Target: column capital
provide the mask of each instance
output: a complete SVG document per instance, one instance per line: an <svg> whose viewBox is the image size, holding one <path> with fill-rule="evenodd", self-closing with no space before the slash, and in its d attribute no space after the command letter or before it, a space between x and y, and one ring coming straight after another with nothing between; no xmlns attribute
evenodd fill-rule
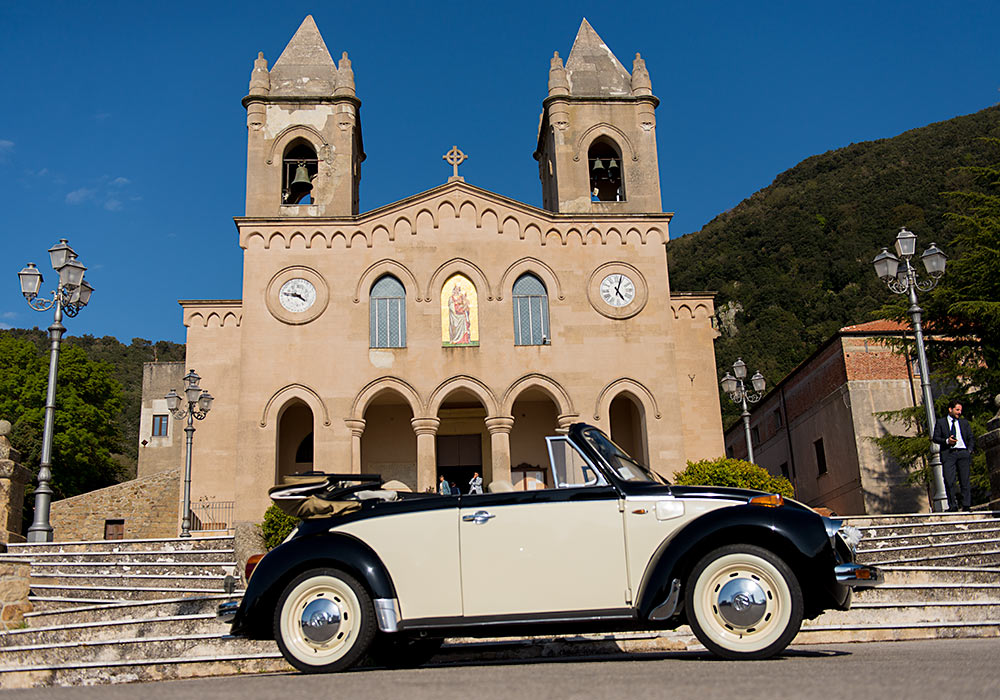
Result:
<svg viewBox="0 0 1000 700"><path fill-rule="evenodd" d="M416 435L436 435L441 421L435 417L430 418L411 418L411 425Z"/></svg>
<svg viewBox="0 0 1000 700"><path fill-rule="evenodd" d="M362 436L365 428L366 422L364 419L345 419L346 426L350 429L353 436L358 437Z"/></svg>
<svg viewBox="0 0 1000 700"><path fill-rule="evenodd" d="M514 424L514 418L511 416L493 416L485 419L485 424L488 430L491 435L500 434L509 434Z"/></svg>
<svg viewBox="0 0 1000 700"><path fill-rule="evenodd" d="M576 412L571 414L560 414L557 418L557 428L559 432L566 432L572 424L580 421L580 415Z"/></svg>

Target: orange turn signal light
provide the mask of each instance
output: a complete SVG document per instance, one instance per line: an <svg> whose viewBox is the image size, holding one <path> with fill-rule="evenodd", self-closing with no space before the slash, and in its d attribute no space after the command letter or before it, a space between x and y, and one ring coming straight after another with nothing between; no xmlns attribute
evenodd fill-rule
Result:
<svg viewBox="0 0 1000 700"><path fill-rule="evenodd" d="M784 499L782 495L774 493L757 496L750 498L749 504L770 507L779 507L784 505Z"/></svg>
<svg viewBox="0 0 1000 700"><path fill-rule="evenodd" d="M250 557L247 561L245 568L245 577L247 581L249 581L253 571L262 558L266 555L263 554L255 554Z"/></svg>

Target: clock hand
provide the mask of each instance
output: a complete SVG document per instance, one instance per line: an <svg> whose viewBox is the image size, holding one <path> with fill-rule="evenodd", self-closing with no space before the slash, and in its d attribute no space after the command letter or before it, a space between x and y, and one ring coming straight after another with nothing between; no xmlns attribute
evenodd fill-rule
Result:
<svg viewBox="0 0 1000 700"><path fill-rule="evenodd" d="M621 296L619 289L622 281L622 277L623 276L619 275L617 284L615 290L615 292Z"/></svg>

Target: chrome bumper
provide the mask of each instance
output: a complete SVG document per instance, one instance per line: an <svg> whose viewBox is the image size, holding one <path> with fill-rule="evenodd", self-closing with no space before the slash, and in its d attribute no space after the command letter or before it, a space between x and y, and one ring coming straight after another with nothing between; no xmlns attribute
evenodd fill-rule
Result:
<svg viewBox="0 0 1000 700"><path fill-rule="evenodd" d="M884 581L884 576L878 568L873 566L853 563L846 563L835 566L835 572L836 578L838 583L854 588L869 588L881 585Z"/></svg>
<svg viewBox="0 0 1000 700"><path fill-rule="evenodd" d="M220 604L217 609L217 618L226 624L230 624L235 617L240 604L240 601L227 601Z"/></svg>

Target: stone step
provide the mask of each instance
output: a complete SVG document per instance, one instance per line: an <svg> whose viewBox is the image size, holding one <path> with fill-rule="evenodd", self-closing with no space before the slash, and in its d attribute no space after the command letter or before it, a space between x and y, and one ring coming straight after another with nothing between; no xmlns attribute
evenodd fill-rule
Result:
<svg viewBox="0 0 1000 700"><path fill-rule="evenodd" d="M867 528L939 525L943 523L950 524L961 522L979 522L995 520L1000 518L1000 511L974 511L972 512L938 513L893 514L870 516L838 516L838 518L853 526L863 529Z"/></svg>
<svg viewBox="0 0 1000 700"><path fill-rule="evenodd" d="M92 662L111 662L196 657L275 654L278 650L275 642L241 639L210 633L190 635L144 636L107 641L101 640L28 645L17 647L5 647L0 658L0 674L30 667L49 667Z"/></svg>
<svg viewBox="0 0 1000 700"><path fill-rule="evenodd" d="M60 585L37 584L32 582L29 598L87 600L95 602L115 600L120 601L151 600L170 599L187 595L194 596L219 593L223 593L221 586L216 587L205 585L180 587L168 586L151 586L140 588L118 585L112 586Z"/></svg>
<svg viewBox="0 0 1000 700"><path fill-rule="evenodd" d="M886 552L893 552L902 553L911 551L955 549L961 548L970 551L979 551L985 548L1000 548L1000 537L972 535L966 536L950 536L946 538L918 538L926 541L913 543L907 540L880 540L869 543L865 541L864 546L859 546L857 552L858 556L862 557L869 554L880 554Z"/></svg>
<svg viewBox="0 0 1000 700"><path fill-rule="evenodd" d="M32 562L31 572L33 576L150 576L204 576L209 575L224 576L231 571L235 571L237 565L235 561L210 563L188 562L149 562L131 563L109 562L78 562Z"/></svg>
<svg viewBox="0 0 1000 700"><path fill-rule="evenodd" d="M973 622L978 623L1000 625L1000 598L972 601L963 599L945 602L916 603L912 601L905 603L858 603L848 611L827 611L814 620L806 621L811 625L831 626L874 625L890 624L900 626L918 623L933 623L944 624Z"/></svg>
<svg viewBox="0 0 1000 700"><path fill-rule="evenodd" d="M63 610L37 611L24 615L27 626L33 628L61 625L100 622L112 622L120 619L158 617L199 614L215 614L219 604L226 600L239 599L241 594L228 595L220 594L197 596L178 596L174 598L151 601L130 601L119 603L113 603L94 601L90 604Z"/></svg>
<svg viewBox="0 0 1000 700"><path fill-rule="evenodd" d="M230 536L120 540L107 540L37 543L12 543L7 546L10 554L25 557L30 557L36 554L55 553L105 552L190 551L209 549L233 549L234 537Z"/></svg>
<svg viewBox="0 0 1000 700"><path fill-rule="evenodd" d="M890 565L879 567L885 575L886 584L948 583L965 583L969 584L984 583L1000 583L1000 567L971 567L949 566L919 565Z"/></svg>
<svg viewBox="0 0 1000 700"><path fill-rule="evenodd" d="M792 644L826 644L856 642L897 641L943 638L959 638L996 637L1000 636L1000 626L995 622L964 622L940 623L936 622L904 624L889 622L881 624L871 625L804 626Z"/></svg>
<svg viewBox="0 0 1000 700"><path fill-rule="evenodd" d="M0 562L5 557L24 560L29 559L33 564L74 563L107 563L111 564L168 563L209 563L216 564L231 563L236 559L232 549L212 549L210 550L158 551L98 552L45 552L19 555L7 554L0 554Z"/></svg>
<svg viewBox="0 0 1000 700"><path fill-rule="evenodd" d="M889 565L922 563L927 564L959 566L969 566L983 568L1000 568L1000 540L984 540L971 542L951 543L946 542L918 548L887 548L880 550L858 550L857 560L864 563Z"/></svg>
<svg viewBox="0 0 1000 700"><path fill-rule="evenodd" d="M134 637L209 634L223 636L229 633L230 626L220 621L215 612L156 617L126 617L110 621L88 622L15 629L0 633L0 663L3 658L2 651L8 647L18 647L35 644L74 643L74 640L87 641L109 641Z"/></svg>
<svg viewBox="0 0 1000 700"><path fill-rule="evenodd" d="M887 547L924 546L942 542L960 542L981 539L987 539L1000 540L1000 527L949 528L944 530L917 530L907 533L896 533L874 537L866 535L861 542L860 549L882 549Z"/></svg>
<svg viewBox="0 0 1000 700"><path fill-rule="evenodd" d="M992 583L983 584L937 583L935 584L887 584L877 588L856 592L854 599L855 605L891 605L933 603L947 603L964 600L973 601L1000 600L1000 584Z"/></svg>
<svg viewBox="0 0 1000 700"><path fill-rule="evenodd" d="M140 591L152 588L168 589L172 588L181 589L195 588L200 589L223 590L224 575L213 574L209 575L195 574L191 575L123 574L113 575L63 574L55 575L35 573L33 569L30 579L30 584L33 589L43 586L49 586L55 588L83 585L95 588L99 587L114 590L122 588L132 588Z"/></svg>

